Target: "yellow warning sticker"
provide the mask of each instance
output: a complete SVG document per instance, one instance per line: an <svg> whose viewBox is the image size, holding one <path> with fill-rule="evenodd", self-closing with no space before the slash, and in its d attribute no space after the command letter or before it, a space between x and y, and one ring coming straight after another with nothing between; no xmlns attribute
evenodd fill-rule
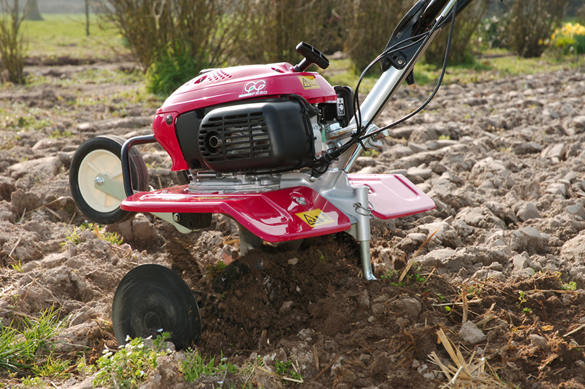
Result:
<svg viewBox="0 0 585 389"><path fill-rule="evenodd" d="M296 213L297 216L310 226L315 228L319 227L323 225L334 223L335 221L330 217L319 209L315 209L313 210L304 212Z"/></svg>
<svg viewBox="0 0 585 389"><path fill-rule="evenodd" d="M300 76L298 77L302 85L305 90L316 89L321 89L317 81L314 76Z"/></svg>

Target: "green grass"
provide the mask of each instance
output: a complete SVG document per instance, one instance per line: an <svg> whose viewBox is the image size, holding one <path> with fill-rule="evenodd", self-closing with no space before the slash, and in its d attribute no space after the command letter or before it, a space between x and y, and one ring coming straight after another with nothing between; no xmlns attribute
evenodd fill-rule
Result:
<svg viewBox="0 0 585 389"><path fill-rule="evenodd" d="M112 49L116 50L118 53L127 54L128 50L123 46L120 34L113 26L100 22L96 15L90 15L90 36L86 37L85 14L44 14L44 21L23 21L22 31L28 44L28 55L34 57L55 57L68 56L72 58L88 58L113 59L116 55Z"/></svg>
<svg viewBox="0 0 585 389"><path fill-rule="evenodd" d="M275 360L275 372L279 375L285 377L291 378L299 383L303 383L303 376L296 371L291 361L282 362L284 361Z"/></svg>
<svg viewBox="0 0 585 389"><path fill-rule="evenodd" d="M149 371L157 367L157 358L170 353L165 344L164 339L170 338L170 333L163 333L154 340L153 348L150 348L145 345L144 339L140 338L131 339L125 346L120 347L117 351L105 349L104 354L97 362L98 371L93 382L93 386L105 386L113 388L126 389L132 389L136 388L145 380L148 375Z"/></svg>
<svg viewBox="0 0 585 389"><path fill-rule="evenodd" d="M560 57L547 52L540 58L523 58L510 54L507 50L498 49L482 52L483 58L478 59L475 63L463 65L448 65L444 79L443 85L458 83L462 84L501 79L506 77L555 71L563 69L575 69L577 65L577 57L573 55ZM355 88L360 76L355 72L349 59L331 60L331 66L320 73L333 85L345 85ZM435 85L439 77L441 69L431 65L419 62L415 68L414 75L418 85ZM367 93L371 90L377 79L375 76L368 76L361 82L360 93ZM581 56L580 61L581 67L585 62L585 56Z"/></svg>
<svg viewBox="0 0 585 389"><path fill-rule="evenodd" d="M0 331L0 370L16 373L32 372L36 375L49 376L62 376L70 364L66 359L57 361L51 356L52 343L50 339L61 331L65 323L59 319L58 312L52 309L45 311L38 320L24 317L22 323L13 323L9 326L1 326Z"/></svg>
<svg viewBox="0 0 585 389"><path fill-rule="evenodd" d="M359 75L348 57L347 59L331 60L330 65L326 70L321 70L320 72L328 81L332 85L340 85L349 86L355 89L355 87L359 79ZM365 92L369 92L372 88L377 80L377 76L367 76L362 82L360 86L360 91Z"/></svg>
<svg viewBox="0 0 585 389"><path fill-rule="evenodd" d="M218 363L216 363L214 357L207 360L207 357L203 356L197 351L188 350L185 354L185 358L182 363L181 370L183 372L185 380L192 382L203 376L224 375L237 373L238 371L237 367L227 361L227 358L223 358L223 353Z"/></svg>

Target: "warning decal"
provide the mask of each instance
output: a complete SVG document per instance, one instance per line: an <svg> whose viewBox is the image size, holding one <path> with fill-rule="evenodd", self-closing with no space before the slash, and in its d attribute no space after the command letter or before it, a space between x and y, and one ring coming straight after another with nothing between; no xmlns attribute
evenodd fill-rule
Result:
<svg viewBox="0 0 585 389"><path fill-rule="evenodd" d="M314 76L300 76L298 77L302 85L305 90L316 89L321 89L317 81Z"/></svg>
<svg viewBox="0 0 585 389"><path fill-rule="evenodd" d="M306 223L310 226L316 228L327 224L336 223L333 219L319 209L315 209L310 211L297 213L296 215L300 218Z"/></svg>

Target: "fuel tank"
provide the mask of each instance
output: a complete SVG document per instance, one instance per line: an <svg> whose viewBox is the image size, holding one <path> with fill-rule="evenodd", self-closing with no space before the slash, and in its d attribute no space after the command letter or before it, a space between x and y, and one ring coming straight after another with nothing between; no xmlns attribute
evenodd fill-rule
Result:
<svg viewBox="0 0 585 389"><path fill-rule="evenodd" d="M217 105L251 99L259 99L294 94L304 97L309 103L313 104L336 100L336 94L332 86L318 73L308 72L295 73L291 64L285 63L278 63L274 64L242 66L209 70L184 84L171 95L156 114L174 113L178 115L190 111Z"/></svg>

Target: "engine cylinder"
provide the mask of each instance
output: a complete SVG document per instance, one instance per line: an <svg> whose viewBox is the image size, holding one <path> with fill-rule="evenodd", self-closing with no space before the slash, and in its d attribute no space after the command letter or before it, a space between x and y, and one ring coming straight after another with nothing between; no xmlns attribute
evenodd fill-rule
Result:
<svg viewBox="0 0 585 389"><path fill-rule="evenodd" d="M300 168L312 162L315 158L313 129L308 114L298 101L281 99L220 107L211 110L201 119L189 121L194 123L189 125L179 117L177 129L177 133L183 153L190 156L188 161L192 167L207 167L212 170L223 173L260 171L264 172L292 170ZM185 117L197 118L194 114L187 113ZM195 130L197 134L191 134Z"/></svg>

